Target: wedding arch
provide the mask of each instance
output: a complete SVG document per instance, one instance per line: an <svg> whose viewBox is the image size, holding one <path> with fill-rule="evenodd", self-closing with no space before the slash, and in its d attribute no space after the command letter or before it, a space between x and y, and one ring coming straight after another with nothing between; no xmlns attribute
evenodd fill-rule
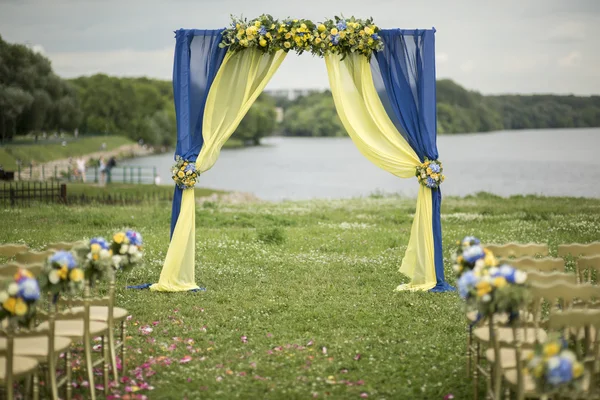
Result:
<svg viewBox="0 0 600 400"><path fill-rule="evenodd" d="M169 292L199 290L195 280L195 200L193 186L198 175L210 169L217 160L221 149L290 51L307 52L324 58L336 108L343 125L362 154L379 167L401 178L417 178L420 185L414 219L407 248L399 271L409 277L410 283L398 286L397 290L429 290L439 292L453 290L444 277L440 215L441 193L439 186L443 179L436 143L435 29L416 30L380 29L370 20L340 17L316 24L309 20L289 19L279 21L266 14L252 20L233 19L231 26L224 30L181 29L177 31L173 75L173 83L177 125L176 163L172 172L176 182L171 219L171 239L158 284L149 285L151 290Z"/></svg>

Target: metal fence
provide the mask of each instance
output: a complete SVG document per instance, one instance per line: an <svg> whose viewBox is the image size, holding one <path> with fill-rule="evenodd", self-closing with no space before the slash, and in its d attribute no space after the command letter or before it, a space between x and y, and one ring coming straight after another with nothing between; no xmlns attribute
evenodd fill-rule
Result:
<svg viewBox="0 0 600 400"><path fill-rule="evenodd" d="M0 192L0 204L5 207L10 206L21 206L28 205L34 202L66 203L67 197L66 184L62 184L57 182L12 182L2 184Z"/></svg>
<svg viewBox="0 0 600 400"><path fill-rule="evenodd" d="M61 181L72 182L83 181L97 183L109 183L113 182L118 183L141 184L154 184L157 176L157 171L156 167L140 166L123 166L110 168L103 174L98 167L90 167L85 169L85 178L76 169L61 170L56 166L53 168L27 166L23 168L19 165L12 178L16 181Z"/></svg>

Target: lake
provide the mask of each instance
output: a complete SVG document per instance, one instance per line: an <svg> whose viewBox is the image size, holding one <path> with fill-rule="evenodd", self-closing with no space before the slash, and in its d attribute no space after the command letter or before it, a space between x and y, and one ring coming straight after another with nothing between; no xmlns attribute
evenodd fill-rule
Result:
<svg viewBox="0 0 600 400"><path fill-rule="evenodd" d="M600 159L596 154L600 148L600 128L570 129L511 131L458 135L439 135L438 148L446 179L442 187L443 194L462 196L484 191L506 196L521 194L535 194L553 196L600 197ZM215 166L200 177L199 185L203 187L252 193L264 200L295 200L317 198L344 198L393 193L414 197L419 189L416 179L400 179L376 167L360 154L349 138L300 138L272 137L263 139L263 146L223 151ZM128 165L157 166L162 183L171 184L170 168L173 163L173 154L163 154L129 160L121 164Z"/></svg>

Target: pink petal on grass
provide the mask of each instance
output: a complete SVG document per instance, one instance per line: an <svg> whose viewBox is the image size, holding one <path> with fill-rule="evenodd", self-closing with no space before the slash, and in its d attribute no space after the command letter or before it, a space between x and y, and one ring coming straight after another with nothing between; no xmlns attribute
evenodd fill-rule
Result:
<svg viewBox="0 0 600 400"><path fill-rule="evenodd" d="M367 398L369 397L367 393L366 392L362 392L360 395L361 398Z"/></svg>
<svg viewBox="0 0 600 400"><path fill-rule="evenodd" d="M216 379L217 382L221 382L223 379L224 378L220 376L219 375Z"/></svg>
<svg viewBox="0 0 600 400"><path fill-rule="evenodd" d="M356 361L360 360L361 359L361 355L360 354L356 354L353 359Z"/></svg>
<svg viewBox="0 0 600 400"><path fill-rule="evenodd" d="M142 334L147 335L153 332L153 329L149 326L145 325L147 326L140 327L139 330Z"/></svg>
<svg viewBox="0 0 600 400"><path fill-rule="evenodd" d="M268 333L267 332L266 337L270 338L274 336L270 333Z"/></svg>
<svg viewBox="0 0 600 400"><path fill-rule="evenodd" d="M327 349L324 345L322 348L322 352L325 356L327 353Z"/></svg>
<svg viewBox="0 0 600 400"><path fill-rule="evenodd" d="M453 394L446 394L448 395L444 396L444 400L450 400L454 399L454 398Z"/></svg>
<svg viewBox="0 0 600 400"><path fill-rule="evenodd" d="M305 345L308 346L312 346L314 344L313 340L311 340Z"/></svg>
<svg viewBox="0 0 600 400"><path fill-rule="evenodd" d="M238 376L246 376L246 372L242 371L238 373Z"/></svg>
<svg viewBox="0 0 600 400"><path fill-rule="evenodd" d="M169 345L167 349L170 351L174 351L176 348L177 347L176 344L173 344Z"/></svg>
<svg viewBox="0 0 600 400"><path fill-rule="evenodd" d="M248 343L248 339L247 336L241 336L241 339L242 343Z"/></svg>
<svg viewBox="0 0 600 400"><path fill-rule="evenodd" d="M185 356L179 360L180 364L187 363L191 361L192 359L192 357L188 355Z"/></svg>

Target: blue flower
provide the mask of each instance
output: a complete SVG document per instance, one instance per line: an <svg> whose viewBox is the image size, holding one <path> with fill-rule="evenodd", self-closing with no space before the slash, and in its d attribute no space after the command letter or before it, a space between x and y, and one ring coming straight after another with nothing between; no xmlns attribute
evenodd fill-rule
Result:
<svg viewBox="0 0 600 400"><path fill-rule="evenodd" d="M485 253L483 249L480 245L475 245L468 248L463 251L463 257L465 261L466 262L470 264L474 264L476 261L485 257Z"/></svg>
<svg viewBox="0 0 600 400"><path fill-rule="evenodd" d="M546 378L551 385L558 385L570 382L572 379L572 365L571 361L566 358L562 357L552 357L548 362L548 370L546 374Z"/></svg>
<svg viewBox="0 0 600 400"><path fill-rule="evenodd" d="M70 270L77 266L77 263L72 253L65 251L58 251L53 254L50 258L50 263L57 264L61 266L65 265Z"/></svg>
<svg viewBox="0 0 600 400"><path fill-rule="evenodd" d="M40 291L38 283L36 279L31 278L27 278L22 280L19 284L19 293L18 291L20 297L27 302L32 302L38 300L40 296Z"/></svg>
<svg viewBox="0 0 600 400"><path fill-rule="evenodd" d="M334 35L333 35L331 40L334 45L337 45L338 44L340 39L340 35L338 34Z"/></svg>
<svg viewBox="0 0 600 400"><path fill-rule="evenodd" d="M436 186L436 182L433 178L429 177L427 177L426 186L429 188L435 188Z"/></svg>
<svg viewBox="0 0 600 400"><path fill-rule="evenodd" d="M346 21L344 20L340 20L336 25L337 29L340 31L345 30L347 27Z"/></svg>
<svg viewBox="0 0 600 400"><path fill-rule="evenodd" d="M125 233L127 238L128 238L131 245L140 246L142 243L142 236L138 232L131 230L129 230Z"/></svg>
<svg viewBox="0 0 600 400"><path fill-rule="evenodd" d="M379 39L379 35L375 33L376 34L372 34L371 37L373 40L377 40Z"/></svg>
<svg viewBox="0 0 600 400"><path fill-rule="evenodd" d="M481 243L480 241L477 237L471 236L467 236L465 237L464 237L461 243L464 245L466 244L469 246L478 245Z"/></svg>
<svg viewBox="0 0 600 400"><path fill-rule="evenodd" d="M305 33L303 32L296 32L296 35L300 37L303 37Z"/></svg>
<svg viewBox="0 0 600 400"><path fill-rule="evenodd" d="M263 26L261 26L258 32L261 35L265 35L267 32L266 28Z"/></svg>
<svg viewBox="0 0 600 400"><path fill-rule="evenodd" d="M196 167L195 163L190 163L186 166L185 171L186 172L190 171L194 172L196 171Z"/></svg>
<svg viewBox="0 0 600 400"><path fill-rule="evenodd" d="M515 268L505 264L506 265L503 265L498 268L498 272L494 274L494 277L499 276L501 276L505 278L508 283L515 283L515 275L516 271Z"/></svg>
<svg viewBox="0 0 600 400"><path fill-rule="evenodd" d="M429 167L433 173L438 173L440 172L440 168L439 164L435 163L431 163L429 166Z"/></svg>
<svg viewBox="0 0 600 400"><path fill-rule="evenodd" d="M108 243L104 238L100 237L95 237L97 238L92 238L90 241L90 245L95 244L99 244L102 249L107 249L109 248L109 244Z"/></svg>
<svg viewBox="0 0 600 400"><path fill-rule="evenodd" d="M473 271L469 270L462 274L458 281L458 286L460 295L463 299L467 297L469 293L470 289L474 287L478 280Z"/></svg>

